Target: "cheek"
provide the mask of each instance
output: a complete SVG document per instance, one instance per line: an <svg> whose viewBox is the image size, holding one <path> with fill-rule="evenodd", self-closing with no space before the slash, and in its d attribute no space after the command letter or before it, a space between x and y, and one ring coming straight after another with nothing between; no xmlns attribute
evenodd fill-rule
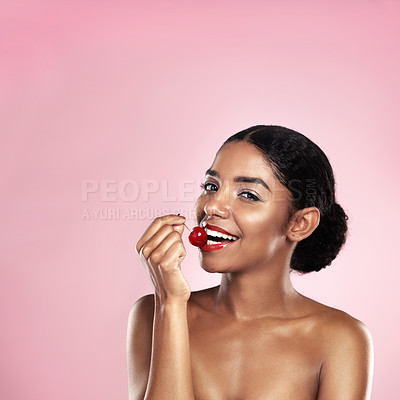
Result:
<svg viewBox="0 0 400 400"><path fill-rule="evenodd" d="M281 233L280 221L275 216L271 215L265 216L264 214L263 218L256 221L256 217L248 218L254 223L248 225L245 235L246 240L244 240L242 250L244 259L251 263L260 264L264 264L268 262L279 254L283 244L285 243L285 238Z"/></svg>
<svg viewBox="0 0 400 400"><path fill-rule="evenodd" d="M280 209L272 209L262 212L258 211L253 213L247 213L242 221L243 227L246 227L246 231L245 236L250 238L254 245L258 246L262 244L264 248L268 246L268 242L274 245L275 239L279 239L282 235L283 216Z"/></svg>

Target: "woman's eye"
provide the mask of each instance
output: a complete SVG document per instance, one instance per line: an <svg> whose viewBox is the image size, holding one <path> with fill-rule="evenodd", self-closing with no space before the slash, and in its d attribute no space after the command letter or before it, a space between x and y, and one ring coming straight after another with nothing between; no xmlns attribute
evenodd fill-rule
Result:
<svg viewBox="0 0 400 400"><path fill-rule="evenodd" d="M259 201L260 199L255 195L249 192L242 192L240 195L252 201Z"/></svg>
<svg viewBox="0 0 400 400"><path fill-rule="evenodd" d="M203 190L208 191L216 191L218 189L216 185L212 183L206 182L207 183L203 183L200 185Z"/></svg>
<svg viewBox="0 0 400 400"><path fill-rule="evenodd" d="M206 182L204 183L203 183L199 186L206 192L214 192L218 191L218 186L215 184L210 182ZM239 196L241 196L251 201L258 201L260 200L259 197L254 194L250 192L244 191L239 194Z"/></svg>

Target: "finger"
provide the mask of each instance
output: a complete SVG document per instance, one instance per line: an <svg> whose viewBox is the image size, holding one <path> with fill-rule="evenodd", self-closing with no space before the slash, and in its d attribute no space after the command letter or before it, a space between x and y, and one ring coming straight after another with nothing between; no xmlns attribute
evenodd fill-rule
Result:
<svg viewBox="0 0 400 400"><path fill-rule="evenodd" d="M144 245L143 256L151 263L154 268L158 266L161 262L165 260L166 253L167 253L171 246L175 245L177 242L181 247L183 254L186 254L184 246L182 240L181 235L170 227L169 226L170 231L167 235L160 240L159 238L150 240L152 241Z"/></svg>
<svg viewBox="0 0 400 400"><path fill-rule="evenodd" d="M176 282L181 282L183 278L180 271L180 264L186 255L185 249L179 233L174 231L173 230L153 252L147 260L144 258L143 263L148 274L153 284L156 294L166 293L171 291L174 292L182 284Z"/></svg>
<svg viewBox="0 0 400 400"><path fill-rule="evenodd" d="M166 224L173 225L177 225L185 223L185 217L173 214L168 215L156 218L150 225L139 240L136 245L136 250L139 255L140 251L145 243L159 230Z"/></svg>
<svg viewBox="0 0 400 400"><path fill-rule="evenodd" d="M186 254L183 247L179 242L175 242L167 251L163 260L159 267L161 276L158 278L162 279L163 287L172 289L173 288L177 289L177 282L181 282L182 280L188 285L180 267L180 264ZM180 283L178 287L182 287Z"/></svg>
<svg viewBox="0 0 400 400"><path fill-rule="evenodd" d="M171 226L165 226L155 234L156 238L154 238L141 247L139 254L143 265L157 292L162 284L163 281L160 275L160 271L158 268L160 260L161 261L164 254L175 240L181 240L180 234L173 230Z"/></svg>
<svg viewBox="0 0 400 400"><path fill-rule="evenodd" d="M182 242L175 241L171 244L165 252L162 260L160 263L160 265L163 270L180 269L180 265L186 255L186 251L184 246Z"/></svg>
<svg viewBox="0 0 400 400"><path fill-rule="evenodd" d="M170 225L164 225L161 229L154 234L141 248L140 253L145 259L149 259L149 258L156 249L159 254L161 249L158 249L160 245L170 234L174 234L174 240L178 240L182 241L181 235ZM165 252L166 250L168 248L165 248Z"/></svg>
<svg viewBox="0 0 400 400"><path fill-rule="evenodd" d="M176 231L182 236L184 230L184 226L183 224L175 225L177 224L173 225L173 229Z"/></svg>

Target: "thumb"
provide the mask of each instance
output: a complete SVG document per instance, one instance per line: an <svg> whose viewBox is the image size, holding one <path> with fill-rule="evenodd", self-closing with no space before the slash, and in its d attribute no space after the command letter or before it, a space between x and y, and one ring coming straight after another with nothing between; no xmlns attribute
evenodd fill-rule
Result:
<svg viewBox="0 0 400 400"><path fill-rule="evenodd" d="M184 230L184 225L182 224L178 224L180 225L173 225L173 229L179 233L181 235L182 235Z"/></svg>

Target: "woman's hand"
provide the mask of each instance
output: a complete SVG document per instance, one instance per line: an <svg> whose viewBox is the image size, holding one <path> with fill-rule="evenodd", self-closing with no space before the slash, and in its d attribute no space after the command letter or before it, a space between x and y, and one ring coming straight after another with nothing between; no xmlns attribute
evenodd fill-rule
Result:
<svg viewBox="0 0 400 400"><path fill-rule="evenodd" d="M166 215L155 219L147 229L136 245L136 250L154 286L156 296L162 303L187 302L191 293L191 289L183 275L181 270L180 265L186 254L185 248L182 241L182 235L184 228L185 217L174 215Z"/></svg>
<svg viewBox="0 0 400 400"><path fill-rule="evenodd" d="M129 321L127 346L128 358L129 393L130 399L143 400L175 399L194 400L194 393L191 366L187 308L191 290L181 271L180 265L186 254L182 239L184 218L173 214L154 219L136 245L137 252L153 283L155 290L154 299L148 296L139 300L132 309Z"/></svg>

